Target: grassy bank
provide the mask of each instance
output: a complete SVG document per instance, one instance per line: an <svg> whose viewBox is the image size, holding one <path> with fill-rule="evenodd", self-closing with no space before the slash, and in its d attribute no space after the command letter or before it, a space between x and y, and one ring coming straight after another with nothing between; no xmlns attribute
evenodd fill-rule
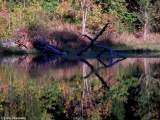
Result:
<svg viewBox="0 0 160 120"><path fill-rule="evenodd" d="M82 32L82 17L81 13L77 14L66 11L64 6L67 5L62 2L58 1L47 2L39 1L26 1L26 6L24 6L23 2L18 2L10 1L12 8L10 12L10 25L8 19L8 10L7 2L3 1L0 7L0 14L2 14L0 21L0 29L1 27L0 36L0 41L3 42L7 40L11 41L20 45L27 46L26 44L39 38L46 38L47 41L54 46L58 46L58 50L65 51L69 54L76 55L77 52L89 44L91 42L87 38L83 37ZM147 34L147 38L144 42L143 37L143 26L135 26L135 24L124 23L123 19L117 15L112 15L105 17L109 11L107 10L102 12L91 14L87 16L87 21L85 30L85 34L93 38L94 38L107 22L108 24L108 18L110 21L108 26L104 32L98 40L103 45L111 48L115 50L123 50L123 52L127 52L140 53L146 51L160 51L160 33L151 33ZM10 48L6 49L0 48L0 54L8 55L13 54L23 55L24 54L31 54L38 53L38 51L31 49L23 50L16 48ZM87 52L93 54L100 49L96 48L93 48ZM101 9L96 9L98 3L93 3L94 7L93 7L96 11ZM101 17L97 16L98 13ZM121 21L118 20L121 18Z"/></svg>
<svg viewBox="0 0 160 120"><path fill-rule="evenodd" d="M40 51L39 51L35 49L30 49L26 50L28 49L24 50L23 50L17 47L3 48L1 46L0 51L0 56L17 56L30 55L35 55L40 54Z"/></svg>
<svg viewBox="0 0 160 120"><path fill-rule="evenodd" d="M151 54L155 53L153 54L159 55L160 53L160 42L159 37L160 39L160 34L154 34L156 33L149 34L149 36L147 40L145 41L141 38L143 37L137 38L136 35L126 33L115 37L116 36L108 36L104 34L98 40L101 45L109 47L118 52L122 54L134 54L132 55L140 54L144 54L146 55ZM56 45L58 41L58 49L63 52L64 51L66 51L68 55L76 55L78 51L87 46L90 42L89 40L82 36L82 34L76 29L71 26L68 25L67 27L65 26L60 30L54 31L55 33L50 35L54 38L53 41L56 42L51 45L56 46ZM2 48L1 46L0 50L0 54L3 55L17 55L34 54L38 54L41 52L35 49L27 49L23 50L17 47L17 48L12 47L8 48ZM92 48L88 50L85 54L87 55L91 54L95 54L102 50L93 46ZM90 34L89 35L89 36L93 37L96 35ZM141 35L143 34L138 33Z"/></svg>

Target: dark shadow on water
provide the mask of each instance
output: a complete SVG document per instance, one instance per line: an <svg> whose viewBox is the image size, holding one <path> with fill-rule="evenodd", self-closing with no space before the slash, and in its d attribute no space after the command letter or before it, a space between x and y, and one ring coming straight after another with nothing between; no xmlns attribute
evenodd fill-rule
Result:
<svg viewBox="0 0 160 120"><path fill-rule="evenodd" d="M33 62L37 63L37 65L44 65L52 61L57 61L59 56L54 55L56 56L43 54L40 56L36 56L38 57L33 58Z"/></svg>
<svg viewBox="0 0 160 120"><path fill-rule="evenodd" d="M36 63L38 66L41 65L43 66L44 64L44 66L49 63L52 62L56 63L53 65L57 68L65 68L69 66L76 66L79 62L79 60L77 59L67 58L63 58L62 60L62 56L56 55L50 55L42 54L39 56L37 56L32 59L32 62Z"/></svg>

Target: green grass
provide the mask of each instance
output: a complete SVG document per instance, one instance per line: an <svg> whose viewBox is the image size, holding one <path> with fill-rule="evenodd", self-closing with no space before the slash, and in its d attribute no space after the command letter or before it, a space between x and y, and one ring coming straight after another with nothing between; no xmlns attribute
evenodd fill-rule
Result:
<svg viewBox="0 0 160 120"><path fill-rule="evenodd" d="M3 56L19 56L29 54L39 54L40 52L38 50L34 49L23 50L17 47L11 47L9 48L1 48L0 50L0 54Z"/></svg>
<svg viewBox="0 0 160 120"><path fill-rule="evenodd" d="M156 43L142 43L136 44L135 48L140 48L144 49L155 50L160 51L160 43L158 42L154 42Z"/></svg>

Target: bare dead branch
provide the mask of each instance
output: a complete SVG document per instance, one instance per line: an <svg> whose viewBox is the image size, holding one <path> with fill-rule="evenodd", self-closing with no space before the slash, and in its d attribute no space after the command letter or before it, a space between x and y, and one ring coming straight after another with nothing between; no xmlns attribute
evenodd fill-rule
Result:
<svg viewBox="0 0 160 120"><path fill-rule="evenodd" d="M119 54L110 48L108 47L96 44L95 45L95 46L106 49L107 51L107 48L110 52L112 56L112 52L113 53L120 57L125 58L127 57L124 56ZM98 56L100 55L96 56L96 57L100 57ZM104 51L104 50L103 49L103 51ZM101 54L102 54L102 53L101 52Z"/></svg>
<svg viewBox="0 0 160 120"><path fill-rule="evenodd" d="M108 47L97 44L94 45L94 43L99 37L101 35L102 35L109 23L107 23L104 27L99 33L100 34L96 34L98 35L93 39L87 35L84 35L84 37L87 37L91 42L88 46L84 48L79 52L78 53L77 55L79 56L84 52L88 50L89 48L93 46L93 45L99 48L103 48L103 50L95 57L100 57L106 50L110 50L109 51L112 59L113 57L113 53L120 57L125 58L127 57L124 56L119 54L110 48Z"/></svg>
<svg viewBox="0 0 160 120"><path fill-rule="evenodd" d="M92 47L94 43L98 38L101 34L102 36L102 34L105 30L108 25L108 22L104 27L94 39L93 39L87 35L84 35L84 37L87 37L90 41L91 39L91 43L85 48L83 48L80 52L79 51L77 55L80 56L83 52L87 51L90 47Z"/></svg>

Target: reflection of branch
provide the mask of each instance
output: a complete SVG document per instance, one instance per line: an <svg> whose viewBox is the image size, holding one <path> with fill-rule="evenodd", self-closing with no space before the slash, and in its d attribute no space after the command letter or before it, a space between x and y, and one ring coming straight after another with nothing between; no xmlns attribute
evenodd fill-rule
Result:
<svg viewBox="0 0 160 120"><path fill-rule="evenodd" d="M84 77L85 79L89 77L94 73L100 80L102 83L102 84L106 85L104 86L108 88L106 89L109 89L109 87L103 79L101 76L100 78L100 76L97 72L101 69L106 69L111 67L117 63L124 60L126 58L119 59L114 62L113 61L112 57L111 56L111 60L109 65L107 65L100 59L96 59L102 64L103 64L104 67L99 67L96 69L87 61L83 59L80 59L82 62L86 64L90 67L91 71L88 75Z"/></svg>
<svg viewBox="0 0 160 120"><path fill-rule="evenodd" d="M98 73L95 73L95 74L101 81L105 86L108 90L109 89L108 85L106 83L103 79L104 78L100 77Z"/></svg>
<svg viewBox="0 0 160 120"><path fill-rule="evenodd" d="M105 49L103 50L96 56L97 58L101 56L99 55L101 55L107 50Z"/></svg>
<svg viewBox="0 0 160 120"><path fill-rule="evenodd" d="M103 64L104 67L108 67L107 66L101 59L96 59L102 64ZM112 59L110 62L111 64Z"/></svg>
<svg viewBox="0 0 160 120"><path fill-rule="evenodd" d="M95 70L93 66L85 60L83 59L81 59L81 61L88 65L90 67L91 71L91 72L88 76L84 77L87 78L92 74L94 73L101 81L105 86L105 88L106 86L108 90L109 89L108 85L106 83L103 79L103 78L100 77L98 73L94 72Z"/></svg>
<svg viewBox="0 0 160 120"><path fill-rule="evenodd" d="M53 57L53 55L49 56L50 55L43 54L43 55L33 58L33 61L37 63L39 65L44 65L52 61L58 60L59 55L58 57L58 55L54 55Z"/></svg>
<svg viewBox="0 0 160 120"><path fill-rule="evenodd" d="M102 65L103 63L105 67L101 67L97 68L97 71L101 70L99 69L104 69L112 67L114 65L119 62L123 61L123 60L127 58L123 58L119 59L114 62L113 63L113 59L112 58L109 65L107 65L104 63L103 62L102 60L101 62L99 58L98 60L98 62L99 60Z"/></svg>

